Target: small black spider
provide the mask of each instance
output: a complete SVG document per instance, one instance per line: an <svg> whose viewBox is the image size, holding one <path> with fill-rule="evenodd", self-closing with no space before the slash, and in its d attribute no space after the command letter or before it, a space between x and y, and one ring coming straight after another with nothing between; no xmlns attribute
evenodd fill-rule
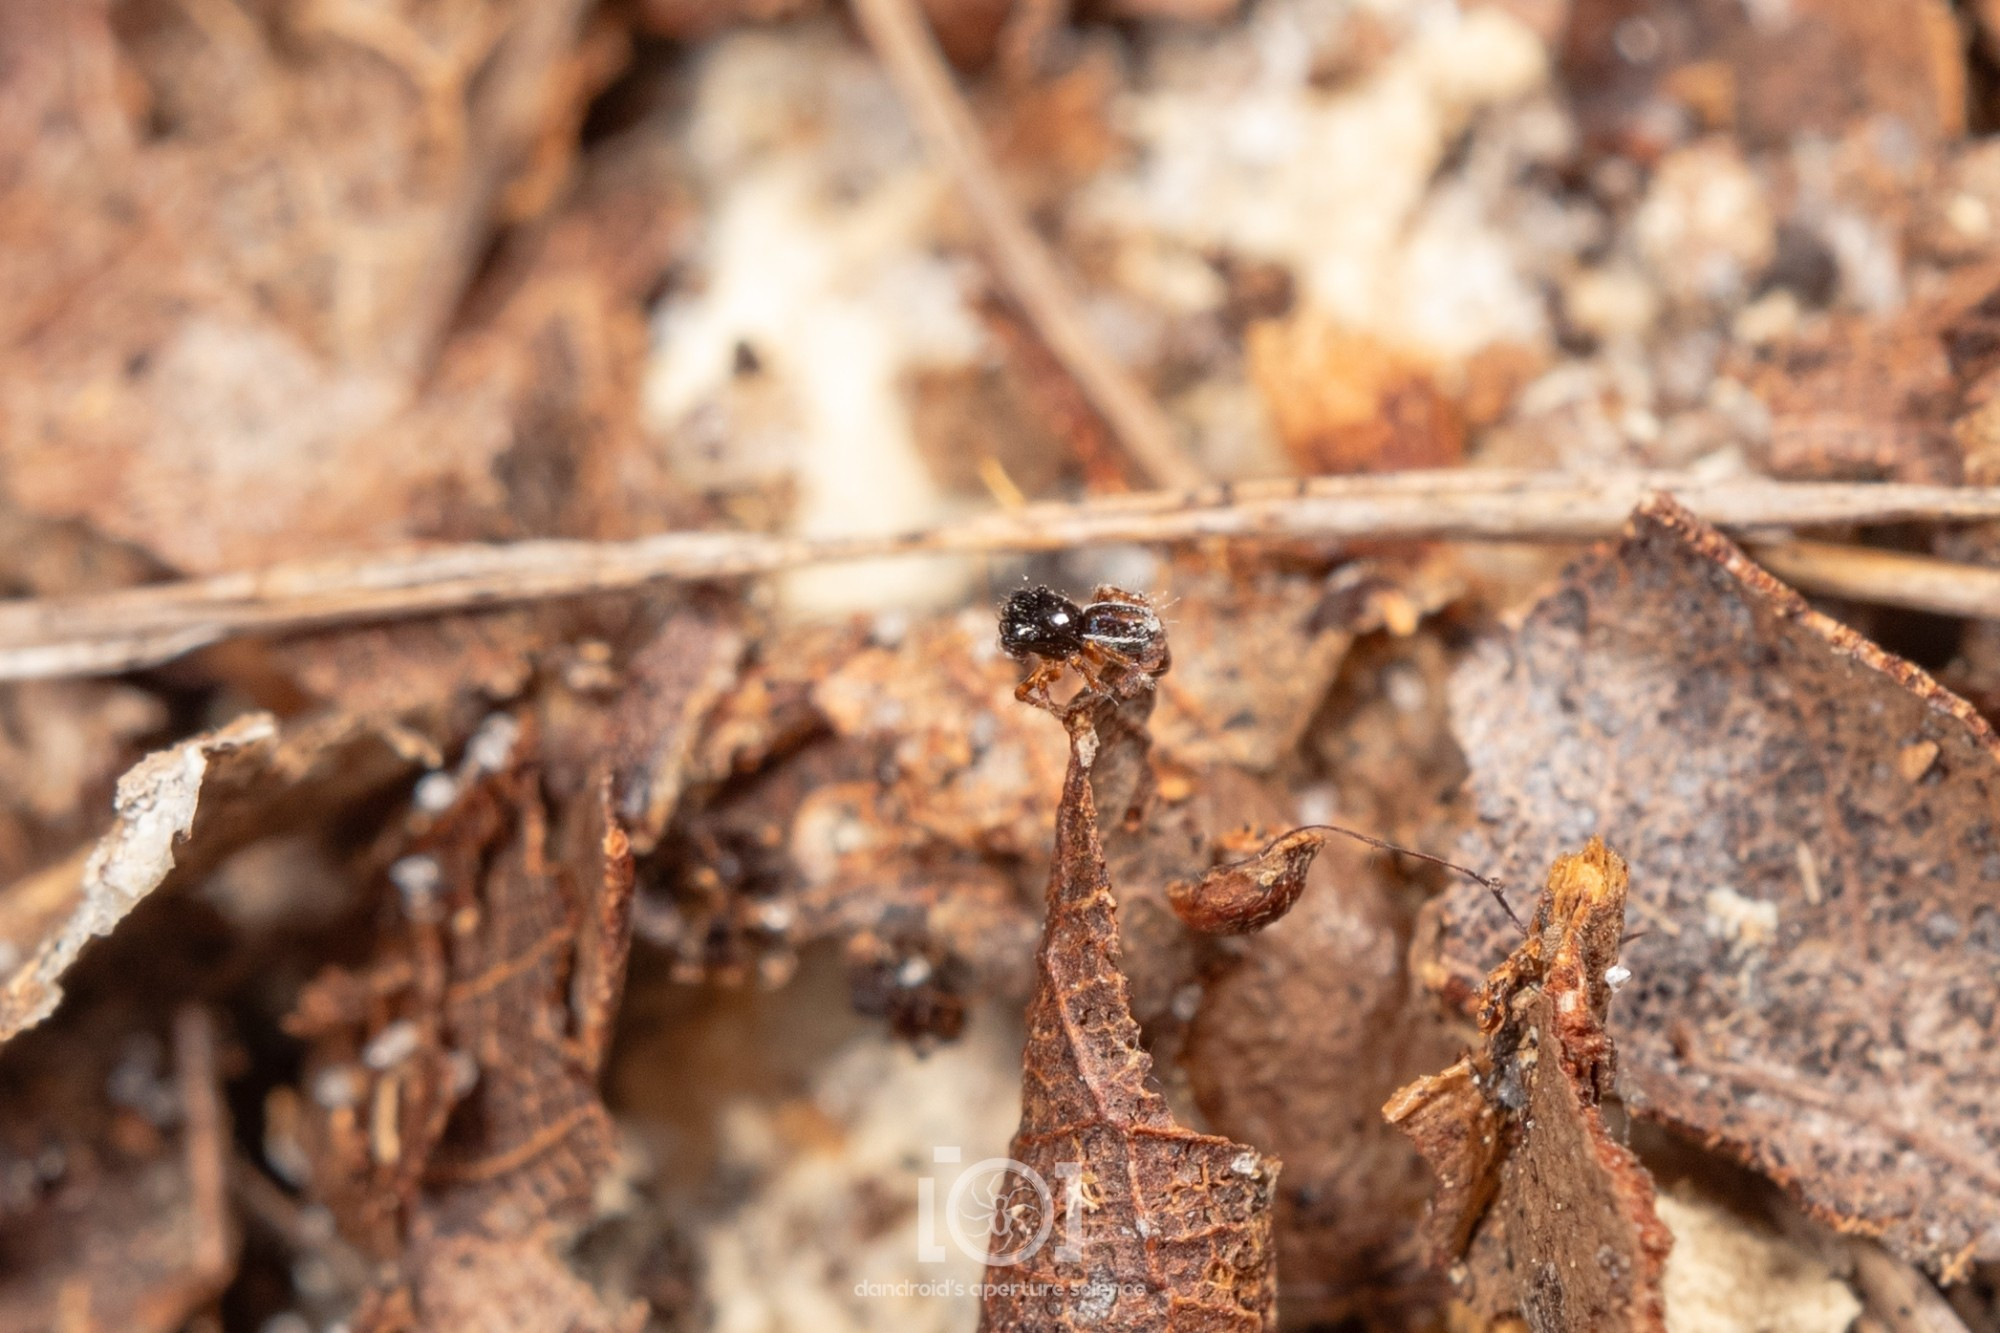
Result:
<svg viewBox="0 0 2000 1333"><path fill-rule="evenodd" d="M1105 668L1118 667L1129 680L1146 682L1165 671L1170 660L1164 628L1155 610L1143 596L1102 584L1086 607L1045 586L1025 589L1011 596L999 615L1002 650L1019 659L1040 659L1034 671L1016 688L1017 699L1038 698L1044 707L1050 706L1048 688L1066 668L1075 667L1092 690L1103 691Z"/></svg>

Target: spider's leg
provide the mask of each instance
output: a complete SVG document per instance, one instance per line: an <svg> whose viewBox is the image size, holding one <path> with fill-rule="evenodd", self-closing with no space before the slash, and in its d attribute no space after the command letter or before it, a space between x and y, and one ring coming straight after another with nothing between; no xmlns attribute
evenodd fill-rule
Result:
<svg viewBox="0 0 2000 1333"><path fill-rule="evenodd" d="M1075 663L1094 692L1103 693L1107 690L1104 677L1107 669L1116 668L1120 675L1114 680L1113 689L1127 680L1146 680L1146 675L1134 659L1117 649L1098 643L1090 643Z"/></svg>
<svg viewBox="0 0 2000 1333"><path fill-rule="evenodd" d="M1064 668L1062 662L1038 658L1036 668L1016 686L1015 695L1017 701L1035 704L1045 710L1053 711L1055 707L1049 693L1049 687L1052 682L1059 679Z"/></svg>

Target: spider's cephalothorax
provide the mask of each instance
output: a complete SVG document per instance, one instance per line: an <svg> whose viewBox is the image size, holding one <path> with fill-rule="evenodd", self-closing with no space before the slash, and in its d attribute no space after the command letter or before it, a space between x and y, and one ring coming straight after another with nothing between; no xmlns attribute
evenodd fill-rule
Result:
<svg viewBox="0 0 2000 1333"><path fill-rule="evenodd" d="M1022 590L1010 598L1000 613L1000 638L1003 649L1019 659L1039 658L1035 668L1017 688L1017 697L1051 707L1048 689L1067 667L1077 669L1089 689L1103 693L1109 682L1114 691L1150 687L1152 679L1166 670L1170 660L1164 628L1156 612L1144 596L1103 584L1085 607L1044 586Z"/></svg>
<svg viewBox="0 0 2000 1333"><path fill-rule="evenodd" d="M1003 651L1021 660L1032 655L1048 660L1069 660L1083 651L1084 612L1076 603L1047 587L1035 587L1017 592L1007 601L1000 614L1000 640Z"/></svg>

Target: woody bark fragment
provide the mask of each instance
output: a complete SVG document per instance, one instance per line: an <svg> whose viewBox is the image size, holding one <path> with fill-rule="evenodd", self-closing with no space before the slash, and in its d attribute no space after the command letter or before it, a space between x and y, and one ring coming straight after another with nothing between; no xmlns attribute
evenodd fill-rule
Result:
<svg viewBox="0 0 2000 1333"><path fill-rule="evenodd" d="M1181 1127L1148 1082L1152 1058L1142 1049L1121 970L1116 906L1099 837L1090 777L1099 753L1099 729L1112 727L1120 702L1114 694L1087 694L1056 711L1070 731L1071 753L1057 820L1055 849L1024 1062L1023 1114L1009 1154L1021 1168L1004 1183L1000 1198L1034 1199L1036 1208L997 1211L981 1327L987 1333L1083 1328L1125 1330L1261 1330L1275 1327L1271 1214L1278 1164L1248 1146ZM1037 1207L1053 1225L1038 1245L1033 1230Z"/></svg>
<svg viewBox="0 0 2000 1333"><path fill-rule="evenodd" d="M1451 689L1455 729L1467 756L1476 829L1466 852L1510 880L1591 830L1616 829L1634 870L1632 984L1611 1019L1624 1064L1622 1091L1635 1112L1691 1133L1777 1181L1822 1219L1951 1278L2000 1255L2000 1129L1989 1092L2000 1077L1992 1004L2000 851L1992 794L2000 788L2000 742L1977 712L1915 667L1815 611L1684 508L1656 499L1634 514L1623 541L1576 564L1549 595L1460 669ZM1492 959L1510 945L1512 931L1481 893L1454 886L1435 906L1433 942L1417 951L1428 984L1468 1008Z"/></svg>
<svg viewBox="0 0 2000 1333"><path fill-rule="evenodd" d="M1428 1226L1434 1261L1450 1265L1466 1257L1466 1299L1488 1317L1518 1312L1535 1331L1665 1330L1662 1276L1672 1237L1655 1213L1652 1179L1606 1125L1600 1103L1613 1092L1614 1054L1604 1023L1625 920L1626 866L1595 837L1582 853L1563 857L1552 868L1528 936L1487 979L1478 1010L1485 1046L1441 1074L1415 1081L1391 1099L1383 1114L1407 1133L1437 1173L1438 1188Z"/></svg>

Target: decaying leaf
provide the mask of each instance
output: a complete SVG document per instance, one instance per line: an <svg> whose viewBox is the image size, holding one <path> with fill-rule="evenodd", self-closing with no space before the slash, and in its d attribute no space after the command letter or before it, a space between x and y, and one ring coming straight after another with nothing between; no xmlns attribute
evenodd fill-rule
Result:
<svg viewBox="0 0 2000 1333"><path fill-rule="evenodd" d="M1338 841L1329 866L1316 855L1337 838L1400 852L1393 844L1337 826L1308 826L1283 835L1250 856L1171 883L1165 894L1180 922L1204 934L1237 935L1277 927L1211 961L1183 1059L1197 1103L1214 1128L1282 1153L1287 1169L1276 1212L1278 1254L1289 1276L1282 1290L1287 1315L1332 1321L1437 1299L1440 1279L1425 1261L1417 1237L1419 1215L1431 1187L1419 1156L1378 1114L1384 1099L1405 1082L1449 1060L1458 1046L1443 1020L1412 984L1405 962L1411 922L1387 874ZM1324 866L1314 898L1301 902L1313 866Z"/></svg>
<svg viewBox="0 0 2000 1333"><path fill-rule="evenodd" d="M95 832L118 775L144 756L144 737L158 733L167 721L167 709L158 698L127 683L115 681L18 682L0 689L0 880L11 880L82 842ZM0 938L12 938L1 925Z"/></svg>
<svg viewBox="0 0 2000 1333"><path fill-rule="evenodd" d="M1245 934L1255 932L1285 915L1303 892L1310 866L1333 833L1317 826L1287 832L1250 858L1219 867L1200 878L1177 880L1168 887L1168 898L1178 916L1193 929L1212 934Z"/></svg>
<svg viewBox="0 0 2000 1333"><path fill-rule="evenodd" d="M689 760L701 724L727 688L735 682L745 640L729 619L692 609L669 618L635 654L627 669L624 690L615 717L615 775L620 784L621 817L629 824L635 852L644 854L655 846L680 797Z"/></svg>
<svg viewBox="0 0 2000 1333"><path fill-rule="evenodd" d="M213 569L418 532L458 485L481 489L510 442L503 432L439 431L411 449L392 432L458 307L490 226L547 115L580 102L589 84L569 62L584 6L455 0L441 6L329 7L202 20L180 6L22 5L7 8L0 44L46 58L11 61L0 85L12 172L5 185L1 342L25 369L0 387L11 500L36 515L78 517L183 569Z"/></svg>
<svg viewBox="0 0 2000 1333"><path fill-rule="evenodd" d="M515 734L515 749L493 772L493 754L474 754L458 777L462 794L391 870L405 908L405 928L365 973L331 969L306 989L288 1026L313 1044L305 1079L312 1107L303 1132L314 1192L332 1208L350 1241L395 1265L358 1316L359 1326L379 1330L437 1327L635 1329L644 1310L600 1295L562 1262L561 1248L588 1214L592 1193L614 1159L614 1131L595 1086L623 973L632 884L630 845L612 817L607 784L552 825L528 756L533 740Z"/></svg>
<svg viewBox="0 0 2000 1333"><path fill-rule="evenodd" d="M316 800L344 801L379 786L404 770L408 764L379 733L332 720L282 731L272 716L257 712L147 757L119 780L112 827L92 848L16 884L0 897L0 944L15 958L0 989L0 1042L48 1017L62 997L59 981L91 938L109 933L140 902L179 869L186 875L212 867L224 853L285 826Z"/></svg>
<svg viewBox="0 0 2000 1333"><path fill-rule="evenodd" d="M1178 880L1168 885L1167 896L1176 913L1190 928L1209 934L1229 935L1253 933L1287 914L1304 890L1307 876L1319 852L1336 837L1453 869L1499 894L1501 885L1451 862L1337 825L1309 825L1289 831L1249 857L1220 864L1198 877Z"/></svg>
<svg viewBox="0 0 2000 1333"><path fill-rule="evenodd" d="M1250 375L1260 392L1280 440L1305 473L1344 473L1455 466L1464 451L1465 423L1461 409L1438 386L1435 370L1423 358L1384 344L1379 338L1329 324L1323 315L1295 315L1285 319L1257 321L1246 330L1246 354Z"/></svg>
<svg viewBox="0 0 2000 1333"><path fill-rule="evenodd" d="M1293 751L1352 642L1352 635L1312 614L1317 586L1306 578L1269 569L1239 568L1202 574L1183 573L1163 611L1174 640L1175 668L1161 680L1159 706L1152 730L1161 749L1186 766L1228 762L1259 772L1275 768Z"/></svg>
<svg viewBox="0 0 2000 1333"><path fill-rule="evenodd" d="M1665 1329L1661 1279L1672 1237L1656 1215L1652 1181L1631 1151L1612 1137L1599 1104L1613 1092L1614 1058L1604 1026L1625 919L1627 872L1622 861L1594 837L1584 851L1555 862L1526 940L1486 979L1478 1017L1486 1045L1447 1070L1406 1087L1383 1109L1432 1163L1440 1184L1429 1227L1437 1261L1450 1263L1470 1249L1471 1302L1491 1314L1518 1310L1536 1333Z"/></svg>
<svg viewBox="0 0 2000 1333"><path fill-rule="evenodd" d="M1070 732L1071 755L1062 793L1024 1062L1023 1111L998 1199L1024 1201L1021 1208L997 1207L981 1328L991 1333L1054 1329L1251 1330L1275 1326L1271 1214L1278 1164L1245 1145L1188 1130L1176 1123L1159 1093L1146 1085L1152 1061L1142 1048L1119 965L1116 905L1099 839L1090 776L1099 752L1099 728L1111 724L1121 700L1087 693L1059 712Z"/></svg>
<svg viewBox="0 0 2000 1333"><path fill-rule="evenodd" d="M1950 315L1922 307L1891 321L1834 320L1815 332L1787 344L1753 374L1752 384L1772 414L1767 464L1776 476L1955 482L1959 471L1959 451L1949 427L1955 404L1954 384L1942 334Z"/></svg>
<svg viewBox="0 0 2000 1333"><path fill-rule="evenodd" d="M1823 1218L1948 1273L2000 1253L2000 1125L1990 1093L2000 1078L1992 979L2000 944L2000 831L1994 826L2000 745L1983 719L1920 671L1816 612L1676 504L1657 498L1637 511L1622 544L1584 560L1513 630L1459 670L1452 699L1479 822L1473 855L1511 881L1564 845L1601 829L1618 829L1634 870L1632 979L1612 1023L1624 1063L1621 1090L1634 1110L1695 1134L1779 1181ZM1463 1006L1512 931L1478 889L1456 887L1438 904L1442 934L1426 978Z"/></svg>
<svg viewBox="0 0 2000 1333"><path fill-rule="evenodd" d="M1179 1127L1161 1096L1145 1084L1153 1063L1141 1046L1118 962L1118 917L1101 845L1089 771L1098 756L1098 730L1116 715L1119 699L1086 695L1061 712L1070 733L1070 761L1056 818L1056 842L1022 1072L1022 1113L1000 1199L1030 1198L1028 1228L1046 1220L1046 1233L1022 1235L1023 1218L997 1210L982 1327L991 1333L1047 1329L1267 1329L1276 1318L1269 1214L1279 1165L1249 1147Z"/></svg>
<svg viewBox="0 0 2000 1333"><path fill-rule="evenodd" d="M1570 9L1560 49L1565 80L1578 98L1580 119L1593 137L1636 144L1655 142L1658 121L1647 123L1647 112L1666 103L1711 125L1732 126L1748 145L1779 145L1811 135L1832 135L1857 122L1893 122L1920 142L1936 142L1957 136L1964 129L1965 75L1951 6L1938 0L1916 0L1891 12L1862 0L1801 0L1779 12L1747 11L1736 5L1697 5L1655 12L1615 0L1584 0ZM1620 46L1619 23L1637 14L1657 25L1645 60L1631 59Z"/></svg>

